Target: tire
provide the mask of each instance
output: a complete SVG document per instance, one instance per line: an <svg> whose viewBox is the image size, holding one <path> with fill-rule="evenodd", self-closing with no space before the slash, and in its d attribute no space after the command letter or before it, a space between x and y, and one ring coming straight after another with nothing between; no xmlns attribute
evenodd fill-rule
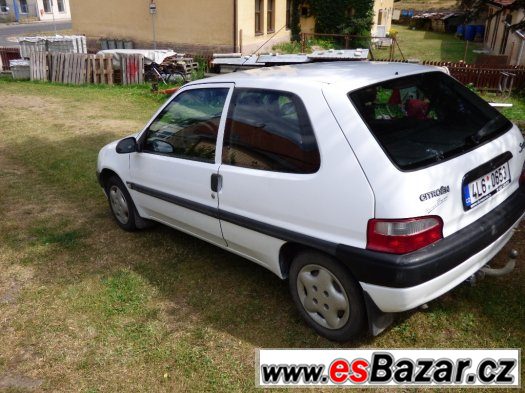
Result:
<svg viewBox="0 0 525 393"><path fill-rule="evenodd" d="M110 209L114 218L119 226L126 231L134 231L138 229L136 221L137 215L135 206L127 189L121 180L116 176L111 176L106 183L106 191L108 198Z"/></svg>
<svg viewBox="0 0 525 393"><path fill-rule="evenodd" d="M318 252L306 251L297 255L292 262L289 275L289 286L292 298L301 315L307 323L311 327L320 335L330 340L340 342L348 341L362 331L366 320L366 314L362 291L359 285L353 278L348 270L337 261L328 256Z"/></svg>

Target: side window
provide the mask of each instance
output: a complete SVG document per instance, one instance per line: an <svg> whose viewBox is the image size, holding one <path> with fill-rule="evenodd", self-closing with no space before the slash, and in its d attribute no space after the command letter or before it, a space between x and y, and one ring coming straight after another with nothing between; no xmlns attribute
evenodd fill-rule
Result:
<svg viewBox="0 0 525 393"><path fill-rule="evenodd" d="M296 95L290 93L278 91L254 89L236 89L233 96L226 125L222 157L223 164L256 169L292 173L314 173L320 168L320 157L316 141L310 121L303 103Z"/></svg>
<svg viewBox="0 0 525 393"><path fill-rule="evenodd" d="M212 163L214 162L216 143L220 120L229 89L225 88L205 88L189 90L180 94L164 109L150 126L147 131L146 139L142 151L164 154L175 157Z"/></svg>

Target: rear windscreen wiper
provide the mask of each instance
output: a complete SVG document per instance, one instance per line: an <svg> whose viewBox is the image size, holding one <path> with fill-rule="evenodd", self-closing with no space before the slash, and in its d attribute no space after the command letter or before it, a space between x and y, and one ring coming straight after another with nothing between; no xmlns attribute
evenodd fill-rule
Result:
<svg viewBox="0 0 525 393"><path fill-rule="evenodd" d="M473 142L474 144L478 144L487 136L500 128L496 126L499 123L507 121L505 117L501 115L499 115L494 118L488 122L480 129L475 133L471 135L466 138L466 142Z"/></svg>

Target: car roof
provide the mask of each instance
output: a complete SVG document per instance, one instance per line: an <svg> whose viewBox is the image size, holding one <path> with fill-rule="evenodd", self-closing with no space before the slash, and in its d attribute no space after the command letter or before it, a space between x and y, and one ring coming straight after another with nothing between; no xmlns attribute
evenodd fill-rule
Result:
<svg viewBox="0 0 525 393"><path fill-rule="evenodd" d="M314 63L266 67L262 67L254 69L215 76L194 83L239 83L239 85L252 85L260 84L264 87L271 86L271 81L299 84L310 84L314 83L325 84L335 84L349 91L386 80L408 75L432 71L444 71L439 68L405 63L362 61L338 61L336 62Z"/></svg>

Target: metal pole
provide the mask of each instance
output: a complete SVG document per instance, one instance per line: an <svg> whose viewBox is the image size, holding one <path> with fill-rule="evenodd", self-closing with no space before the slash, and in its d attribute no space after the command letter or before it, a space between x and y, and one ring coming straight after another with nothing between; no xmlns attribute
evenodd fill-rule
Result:
<svg viewBox="0 0 525 393"><path fill-rule="evenodd" d="M17 0L13 0L13 9L15 17L16 22L19 22L20 17L19 14L19 10L17 2Z"/></svg>
<svg viewBox="0 0 525 393"><path fill-rule="evenodd" d="M466 40L465 49L464 55L463 62L466 63L466 59L468 51L469 42L470 41Z"/></svg>
<svg viewBox="0 0 525 393"><path fill-rule="evenodd" d="M155 18L156 14L152 14L152 26L153 42L153 46L156 51L157 48L156 35L156 31Z"/></svg>
<svg viewBox="0 0 525 393"><path fill-rule="evenodd" d="M152 29L153 45L154 49L157 49L156 29L155 16L156 18L157 8L155 1L156 0L151 0L149 7L149 11L151 15L152 19Z"/></svg>
<svg viewBox="0 0 525 393"><path fill-rule="evenodd" d="M55 18L55 13L54 4L53 0L43 0L45 1L49 1L51 5L51 9L52 13L53 21L55 36L57 36L57 30Z"/></svg>

